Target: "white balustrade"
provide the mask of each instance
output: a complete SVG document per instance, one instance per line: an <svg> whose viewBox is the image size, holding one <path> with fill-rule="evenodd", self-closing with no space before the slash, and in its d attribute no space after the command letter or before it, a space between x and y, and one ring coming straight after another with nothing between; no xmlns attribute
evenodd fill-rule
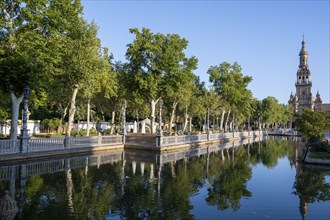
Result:
<svg viewBox="0 0 330 220"><path fill-rule="evenodd" d="M35 139L30 139L28 143L27 152L48 151L51 150L59 150L64 149L64 138L37 138Z"/></svg>
<svg viewBox="0 0 330 220"><path fill-rule="evenodd" d="M19 153L20 140L0 140L0 153L2 154Z"/></svg>

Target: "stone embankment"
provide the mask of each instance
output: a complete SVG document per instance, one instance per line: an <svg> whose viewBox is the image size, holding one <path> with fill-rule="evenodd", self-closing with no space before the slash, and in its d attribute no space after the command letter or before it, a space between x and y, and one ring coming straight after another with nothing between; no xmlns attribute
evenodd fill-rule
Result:
<svg viewBox="0 0 330 220"><path fill-rule="evenodd" d="M119 149L132 149L158 152L173 151L184 148L198 147L207 144L218 142L225 142L236 141L268 135L266 131L253 131L249 132L218 133L172 136L163 136L147 135L139 136L121 135L105 136L83 137L42 138L35 138L12 140L0 140L0 162L18 160L23 160L39 158L46 158L62 156L68 156L77 154L96 153L97 151L101 151Z"/></svg>

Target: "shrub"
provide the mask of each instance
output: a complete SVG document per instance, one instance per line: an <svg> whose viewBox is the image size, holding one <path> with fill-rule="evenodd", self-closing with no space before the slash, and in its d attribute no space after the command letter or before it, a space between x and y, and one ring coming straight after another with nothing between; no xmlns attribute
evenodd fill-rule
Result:
<svg viewBox="0 0 330 220"><path fill-rule="evenodd" d="M91 136L97 136L98 135L98 131L94 128L91 128L89 134ZM82 136L86 136L87 134L87 129L81 129L77 135Z"/></svg>
<svg viewBox="0 0 330 220"><path fill-rule="evenodd" d="M41 122L42 123L40 124L44 126L44 129L47 129L48 134L50 132L54 132L54 130L57 131L57 130L61 125L61 119L55 118L51 118L53 119L45 119Z"/></svg>
<svg viewBox="0 0 330 220"><path fill-rule="evenodd" d="M76 130L72 129L70 133L70 136L74 137L78 135L78 132Z"/></svg>
<svg viewBox="0 0 330 220"><path fill-rule="evenodd" d="M307 146L312 148L312 151L322 152L326 152L330 153L330 146L328 142L326 141L328 140L325 140L321 141L315 141L308 144L309 145Z"/></svg>
<svg viewBox="0 0 330 220"><path fill-rule="evenodd" d="M103 135L110 135L111 133L111 129L107 129L103 131Z"/></svg>

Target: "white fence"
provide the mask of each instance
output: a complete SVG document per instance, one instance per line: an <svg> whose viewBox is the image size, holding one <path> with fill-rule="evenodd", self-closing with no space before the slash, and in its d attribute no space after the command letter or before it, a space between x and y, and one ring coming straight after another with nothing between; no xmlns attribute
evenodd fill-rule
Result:
<svg viewBox="0 0 330 220"><path fill-rule="evenodd" d="M220 133L204 134L190 135L170 136L163 136L161 146L167 146L183 144L188 144L200 142L204 142L217 140L235 138L241 138L254 137L260 134L261 135L267 135L266 131L255 131L251 131L249 132L244 132L224 133Z"/></svg>
<svg viewBox="0 0 330 220"><path fill-rule="evenodd" d="M25 139L23 144L20 139L16 140L0 140L0 155L23 153L33 152L52 151L62 150L74 148L85 148L97 146L104 146L119 145L123 144L123 135L113 135L111 136L102 136L80 137L43 138L29 139ZM174 145L187 144L234 138L238 138L242 139L259 135L267 135L267 131L258 131L252 132L220 133L206 134L171 136L161 136L161 146L170 146ZM157 136L126 136L126 143L135 145L146 146L157 146Z"/></svg>
<svg viewBox="0 0 330 220"><path fill-rule="evenodd" d="M97 146L103 146L118 145L123 144L121 135L115 135L111 136L101 136L79 137L71 137L49 138L37 138L25 139L22 145L20 139L16 140L0 140L0 154L14 154L22 152L22 153L35 152L48 151L61 150L73 148L83 148Z"/></svg>

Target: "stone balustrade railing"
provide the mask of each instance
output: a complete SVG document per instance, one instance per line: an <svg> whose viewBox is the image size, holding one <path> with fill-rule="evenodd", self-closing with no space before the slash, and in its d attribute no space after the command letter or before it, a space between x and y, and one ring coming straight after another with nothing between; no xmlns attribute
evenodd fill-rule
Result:
<svg viewBox="0 0 330 220"><path fill-rule="evenodd" d="M87 167L88 166L101 166L99 165L122 161L122 160L128 156L123 156L124 150L119 150L121 151L112 152L108 154L103 154L86 156L82 156L71 158L66 158L58 159L54 160L33 162L33 161L17 165L0 166L0 180L8 180L18 178L23 175L25 177L50 173L61 172L71 169ZM216 144L205 147L191 149L180 151L170 152L162 154L158 154L158 156L152 158L159 158L162 163L166 163L196 156L207 154L214 152L221 151L223 154L223 150L227 150L251 143L255 141L261 141L256 139L244 138L245 139L236 140L229 142L225 142L220 144ZM228 136L226 133L222 134L212 135L214 137L223 137ZM181 136L176 140L183 140ZM233 135L231 132L231 138ZM197 134L194 138L196 138Z"/></svg>
<svg viewBox="0 0 330 220"><path fill-rule="evenodd" d="M20 146L20 140L1 140L0 143L0 153L9 154L15 153L19 152Z"/></svg>
<svg viewBox="0 0 330 220"><path fill-rule="evenodd" d="M112 136L102 136L80 137L71 137L49 138L35 138L20 140L0 140L0 155L48 151L57 151L75 148L85 148L99 146L123 145L123 135L114 135ZM259 135L267 135L266 131L253 131L248 132L220 133L201 134L193 135L167 136L157 137L159 136L126 136L126 144L132 145L149 146L156 146L160 143L160 147L165 146L169 146L202 142L215 141L225 139L239 138L242 139L247 137L251 137ZM158 142L159 137L161 142Z"/></svg>
<svg viewBox="0 0 330 220"><path fill-rule="evenodd" d="M0 154L5 155L3 154L8 154L27 153L32 152L51 151L68 149L75 148L82 148L98 146L104 146L119 145L123 144L121 135L116 135L112 136L101 136L79 137L70 137L48 138L37 138L25 139L23 145L20 139L16 140L0 140Z"/></svg>
<svg viewBox="0 0 330 220"><path fill-rule="evenodd" d="M220 133L202 134L190 135L170 136L163 136L162 139L161 146L168 146L184 144L188 144L200 142L214 141L218 140L236 138L241 138L254 137L259 135L267 135L266 131L259 131L251 131L249 132L244 132L224 133Z"/></svg>

